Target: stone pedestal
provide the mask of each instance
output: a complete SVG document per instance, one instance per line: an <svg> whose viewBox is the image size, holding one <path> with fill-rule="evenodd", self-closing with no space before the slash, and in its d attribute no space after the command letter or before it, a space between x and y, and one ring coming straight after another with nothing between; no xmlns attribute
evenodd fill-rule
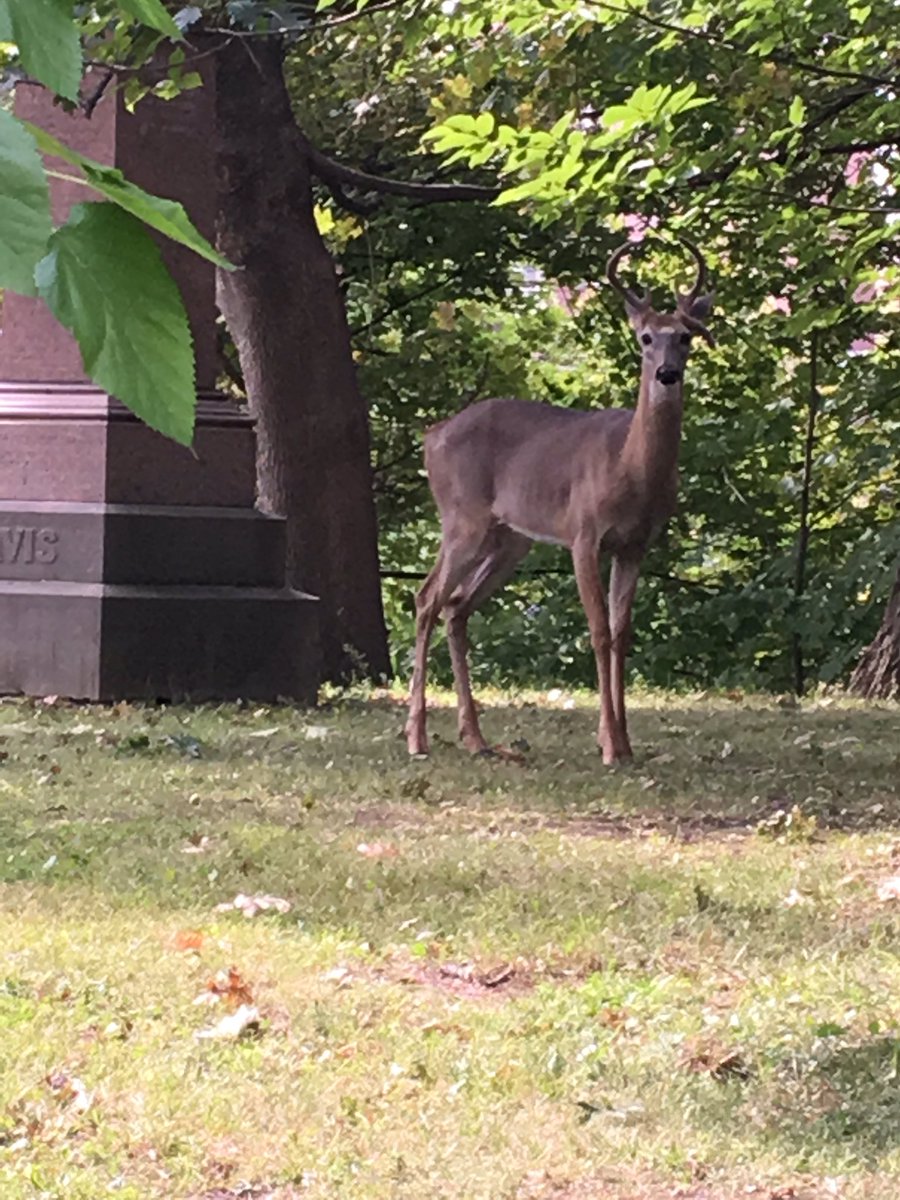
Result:
<svg viewBox="0 0 900 1200"><path fill-rule="evenodd" d="M284 522L255 511L255 448L251 421L214 390L217 371L214 268L189 251L159 238L160 248L183 293L195 342L198 412L193 453L156 434L86 379L75 342L40 301L6 294L0 343L0 694L58 695L80 699L315 699L318 660L315 600L285 587ZM42 89L22 87L16 97L17 112L96 160L117 166L148 191L182 201L202 233L211 238L214 225L215 80L207 70L206 86L167 103L146 97L130 115L117 95L104 96L90 117L66 114ZM54 218L61 223L72 204L95 197L77 184L53 180Z"/></svg>

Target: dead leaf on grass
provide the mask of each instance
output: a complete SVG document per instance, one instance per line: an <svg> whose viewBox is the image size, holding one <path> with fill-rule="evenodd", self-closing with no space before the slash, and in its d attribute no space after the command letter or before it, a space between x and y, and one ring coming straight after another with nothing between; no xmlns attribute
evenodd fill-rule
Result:
<svg viewBox="0 0 900 1200"><path fill-rule="evenodd" d="M247 895L241 893L235 896L234 900L221 903L214 908L214 912L225 912L234 910L241 911L246 918L252 918L260 912L273 911L282 914L288 913L292 907L291 903L285 899L265 894Z"/></svg>
<svg viewBox="0 0 900 1200"><path fill-rule="evenodd" d="M183 846L181 852L187 854L200 854L206 852L211 846L210 837L197 833L193 833L189 836L187 845Z"/></svg>
<svg viewBox="0 0 900 1200"><path fill-rule="evenodd" d="M322 980L326 982L333 982L339 987L348 987L352 981L352 975L349 969L343 966L338 966L322 974Z"/></svg>
<svg viewBox="0 0 900 1200"><path fill-rule="evenodd" d="M515 974L515 969L512 964L506 963L487 972L483 973L478 976L478 982L483 986L487 988L495 988L507 982L513 978Z"/></svg>
<svg viewBox="0 0 900 1200"><path fill-rule="evenodd" d="M227 1007L233 1009L243 1006L250 1006L253 1002L252 990L234 966L225 971L219 971L207 984L205 990L194 999L194 1005L214 1005L222 1002Z"/></svg>
<svg viewBox="0 0 900 1200"><path fill-rule="evenodd" d="M399 851L397 847L391 843L379 842L367 843L363 842L358 844L356 848L358 853L367 858L379 859L397 857L399 856Z"/></svg>
<svg viewBox="0 0 900 1200"><path fill-rule="evenodd" d="M699 1042L695 1040L686 1046L682 1061L687 1070L693 1073L707 1074L721 1083L733 1079L748 1080L752 1072L739 1050L728 1048L714 1041Z"/></svg>
<svg viewBox="0 0 900 1200"><path fill-rule="evenodd" d="M604 1007L598 1015L598 1021L604 1026L616 1030L623 1028L626 1024L628 1020L627 1015L623 1010L611 1007Z"/></svg>
<svg viewBox="0 0 900 1200"><path fill-rule="evenodd" d="M877 898L883 902L888 902L900 899L900 874L885 878L877 884Z"/></svg>
<svg viewBox="0 0 900 1200"><path fill-rule="evenodd" d="M81 1080L62 1071L53 1072L46 1077L46 1082L54 1094L60 1099L69 1104L74 1111L81 1113L87 1112L93 1104L93 1095L89 1093Z"/></svg>
<svg viewBox="0 0 900 1200"><path fill-rule="evenodd" d="M236 1040L243 1036L248 1036L259 1032L260 1012L254 1005L242 1004L232 1013L225 1016L214 1026L195 1032L195 1037L202 1040L206 1039L213 1040L219 1039L228 1040Z"/></svg>
<svg viewBox="0 0 900 1200"><path fill-rule="evenodd" d="M465 982L471 982L474 975L474 969L471 963L457 963L449 962L440 965L439 970L439 974L444 977L459 980Z"/></svg>
<svg viewBox="0 0 900 1200"><path fill-rule="evenodd" d="M187 952L199 952L202 948L204 940L204 935L202 931L191 929L186 929L177 931L173 939L174 948L178 951Z"/></svg>

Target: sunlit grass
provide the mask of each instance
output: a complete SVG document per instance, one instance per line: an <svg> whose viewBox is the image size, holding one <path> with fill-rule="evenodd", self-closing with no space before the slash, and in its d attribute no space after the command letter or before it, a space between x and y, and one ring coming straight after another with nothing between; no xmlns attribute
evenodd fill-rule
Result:
<svg viewBox="0 0 900 1200"><path fill-rule="evenodd" d="M900 709L821 699L796 707L767 698L635 696L634 767L602 769L594 747L590 696L496 694L485 697L488 737L530 744L525 766L470 759L454 746L454 715L444 694L430 716L437 738L431 762L406 760L398 696L338 697L316 713L267 708L89 709L0 704L0 1135L0 1196L7 1197L240 1197L338 1197L719 1198L750 1194L894 1200L900 1179L898 902L878 898L878 884L900 871ZM237 1042L198 1039L224 1012L193 1003L214 974L235 965L260 1012L260 1029ZM265 893L291 901L289 914L215 911L238 894Z"/></svg>

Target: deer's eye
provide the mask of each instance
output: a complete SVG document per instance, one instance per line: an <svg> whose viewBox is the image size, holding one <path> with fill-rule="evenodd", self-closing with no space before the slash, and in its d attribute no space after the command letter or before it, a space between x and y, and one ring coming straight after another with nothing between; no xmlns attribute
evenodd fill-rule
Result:
<svg viewBox="0 0 900 1200"><path fill-rule="evenodd" d="M644 333L641 338L642 343L648 346L652 344L652 336L648 333Z"/></svg>

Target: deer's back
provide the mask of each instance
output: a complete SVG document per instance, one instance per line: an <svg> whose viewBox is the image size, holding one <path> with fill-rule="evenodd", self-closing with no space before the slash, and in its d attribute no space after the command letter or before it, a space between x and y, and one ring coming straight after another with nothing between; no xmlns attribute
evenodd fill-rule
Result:
<svg viewBox="0 0 900 1200"><path fill-rule="evenodd" d="M569 485L581 475L595 477L612 468L626 439L634 412L626 409L574 410L535 401L507 398L482 400L430 429L425 435L425 465L436 502L440 509L476 504L502 508L505 491L513 487L521 503L522 488L534 489L536 502L545 503L547 489ZM557 481L555 464L566 464Z"/></svg>

